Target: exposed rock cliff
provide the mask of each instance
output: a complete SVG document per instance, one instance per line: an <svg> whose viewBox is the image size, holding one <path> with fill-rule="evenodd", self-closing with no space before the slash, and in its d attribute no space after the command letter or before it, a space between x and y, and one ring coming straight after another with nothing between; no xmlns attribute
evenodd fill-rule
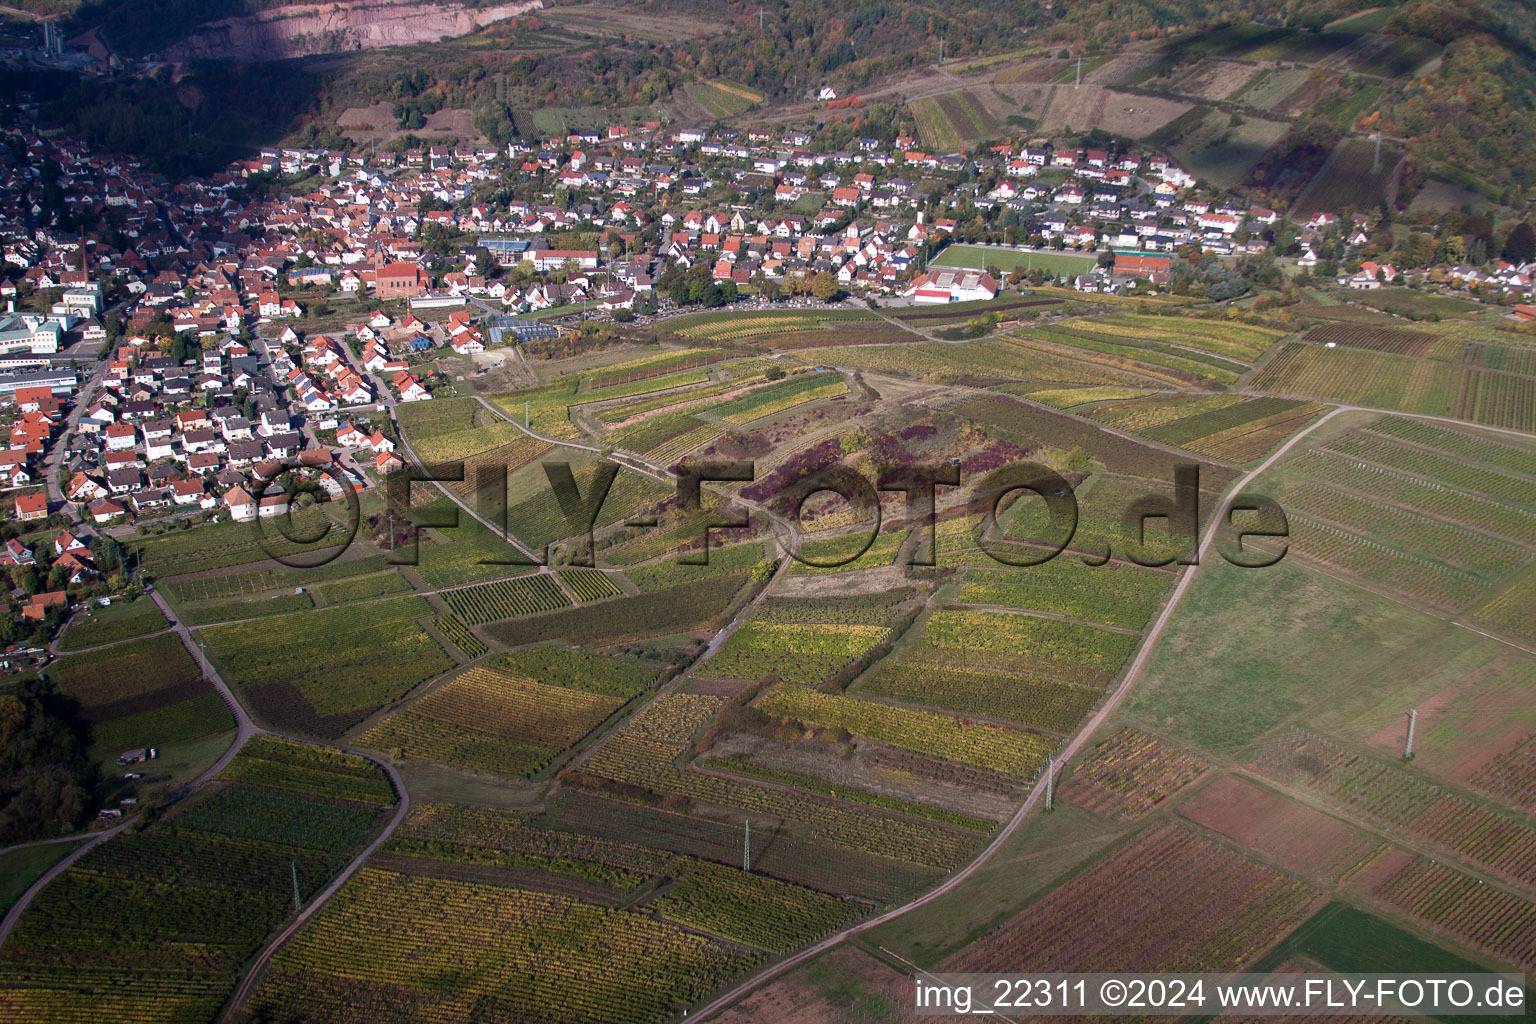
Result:
<svg viewBox="0 0 1536 1024"><path fill-rule="evenodd" d="M483 26L543 7L543 0L526 0L479 9L452 3L430 3L419 0L354 0L280 7L252 15L207 23L165 51L164 57L171 60L205 59L270 60L309 55L414 44L465 35Z"/></svg>

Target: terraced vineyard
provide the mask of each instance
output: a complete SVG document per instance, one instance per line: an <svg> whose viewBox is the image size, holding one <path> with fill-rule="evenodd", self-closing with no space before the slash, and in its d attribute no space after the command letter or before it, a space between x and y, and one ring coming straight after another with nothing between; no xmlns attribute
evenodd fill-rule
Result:
<svg viewBox="0 0 1536 1024"><path fill-rule="evenodd" d="M323 737L335 737L423 681L452 667L453 662L415 619L433 613L425 599L412 596L269 617L252 622L210 627L202 632L229 683L242 692L257 713L282 728Z"/></svg>
<svg viewBox="0 0 1536 1024"><path fill-rule="evenodd" d="M309 899L385 822L395 797L383 772L362 758L258 736L226 768L227 785L141 831L127 833L97 847L40 893L0 952L0 1020L20 1022L213 1021L268 932L293 914L294 875L302 898Z"/></svg>
<svg viewBox="0 0 1536 1024"><path fill-rule="evenodd" d="M495 582L440 592L440 597L466 624L475 626L520 615L532 614L569 606L569 601L551 576L546 574L530 574Z"/></svg>
<svg viewBox="0 0 1536 1024"><path fill-rule="evenodd" d="M820 399L845 395L848 391L846 382L837 374L816 374L812 373L795 377L780 383L769 385L709 409L710 413L733 424L744 424Z"/></svg>
<svg viewBox="0 0 1536 1024"><path fill-rule="evenodd" d="M559 1019L596 1024L641 1024L666 1019L674 1002L691 1003L753 961L730 947L639 912L609 909L551 893L365 868L278 954L269 973L252 997L252 1007L274 1014L361 1024L376 1020L375 1001L415 1006L449 1021L472 1006L517 1020Z"/></svg>
<svg viewBox="0 0 1536 1024"><path fill-rule="evenodd" d="M882 626L832 623L797 624L749 622L734 632L716 654L700 667L700 672L708 675L752 679L771 674L786 681L816 684L868 653L890 634L890 630Z"/></svg>
<svg viewBox="0 0 1536 1024"><path fill-rule="evenodd" d="M363 735L362 742L400 757L416 758L470 770L513 776L529 776L599 725L625 703L623 699L589 691L548 685L495 668L475 666L389 717Z"/></svg>
<svg viewBox="0 0 1536 1024"><path fill-rule="evenodd" d="M802 792L795 793L682 768L677 765L697 733L703 730L725 704L723 698L693 694L668 694L656 699L598 748L582 767L585 773L659 795L674 794L742 812L759 822L768 817L798 824L812 831L818 840L855 851L906 863L935 867L953 866L976 843L973 835L850 806L832 799Z"/></svg>
<svg viewBox="0 0 1536 1024"><path fill-rule="evenodd" d="M823 693L796 686L780 686L771 691L755 705L761 712L789 720L846 730L854 735L946 760L969 764L1028 779L1037 772L1055 744L1031 733L941 715Z"/></svg>
<svg viewBox="0 0 1536 1024"><path fill-rule="evenodd" d="M1272 739L1253 759L1254 768L1269 776L1319 794L1371 820L1437 846L1473 864L1527 886L1536 882L1536 830L1510 817L1446 791L1424 779L1384 763L1356 755L1323 738L1298 728Z"/></svg>
<svg viewBox="0 0 1536 1024"><path fill-rule="evenodd" d="M1145 832L1051 892L1045 899L1001 924L980 941L944 962L944 970L962 972L1006 971L1009 964L1029 963L1037 970L1215 971L1251 962L1280 935L1301 923L1313 911L1318 893L1302 883L1213 842L1171 826L1159 826Z"/></svg>
<svg viewBox="0 0 1536 1024"><path fill-rule="evenodd" d="M234 726L229 710L176 635L164 634L136 639L60 658L50 665L47 674L64 697L78 706L78 720L86 727L90 743L99 755L116 755L119 751L149 744L173 747Z"/></svg>
<svg viewBox="0 0 1536 1024"><path fill-rule="evenodd" d="M1070 779L1063 787L1063 795L1095 813L1120 816L1131 819L1140 817L1202 776L1208 766L1199 758L1131 728L1123 728L1102 743L1072 768Z"/></svg>
<svg viewBox="0 0 1536 1024"><path fill-rule="evenodd" d="M609 574L592 569L577 569L560 570L557 574L560 580L576 597L579 602L583 603L621 595L623 591L613 580Z"/></svg>
<svg viewBox="0 0 1536 1024"><path fill-rule="evenodd" d="M1350 348L1331 349L1300 343L1287 343L1248 384L1255 390L1304 395L1328 401L1377 408L1455 418L1490 426L1536 432L1536 391L1529 380L1516 375L1410 358L1387 352Z"/></svg>

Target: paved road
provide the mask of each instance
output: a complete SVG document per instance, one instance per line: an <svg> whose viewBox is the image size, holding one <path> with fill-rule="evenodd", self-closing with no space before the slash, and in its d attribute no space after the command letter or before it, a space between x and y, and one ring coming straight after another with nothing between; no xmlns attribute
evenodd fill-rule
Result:
<svg viewBox="0 0 1536 1024"><path fill-rule="evenodd" d="M757 987L854 936L890 922L911 911L943 897L969 879L991 859L1023 823L1030 811L1043 799L1047 779L1042 775L1014 815L975 860L936 888L917 899L845 929L776 964L689 1015L689 1021L702 1020L726 1008ZM1117 686L1080 732L1056 755L1057 766L1067 763L1089 741L1101 723L1111 715L1137 679L1173 613L1198 571L1199 565L1185 569ZM1228 504L1241 488L1271 466L1307 435L1345 410L1336 408L1297 434L1253 470L1234 480L1221 504L1221 513L1211 519L1197 552L1199 562L1203 564L1226 514Z"/></svg>
<svg viewBox="0 0 1536 1024"><path fill-rule="evenodd" d="M171 629L202 668L205 675L229 708L236 723L236 735L229 747L217 760L183 788L182 792L190 792L220 773L254 735L268 735L300 742L309 742L267 730L255 724L226 681L213 667L186 625L179 620L161 594L152 590L149 594L170 622L176 623ZM262 952L237 991L237 999L243 999L250 987L255 970L264 965L278 948L335 893L366 859L388 839L403 820L409 808L409 795L399 774L392 766L362 751L349 751L374 763L387 773L399 797L395 815L377 837L344 868ZM0 947L4 944L16 923L39 892L91 850L133 825L137 817L129 817L108 829L88 838L66 837L23 844L8 849L78 840L82 845L59 861L32 884L0 922ZM230 1008L231 1013L239 1002L232 1002Z"/></svg>
<svg viewBox="0 0 1536 1024"><path fill-rule="evenodd" d="M389 776L399 798L394 816L386 828L319 893L303 909L275 939L269 943L248 970L230 1001L222 1018L226 1021L231 1020L243 1005L272 957L350 878L366 860L384 844L403 821L410 809L410 797L402 778L393 766L359 751L348 751L380 765Z"/></svg>
<svg viewBox="0 0 1536 1024"><path fill-rule="evenodd" d="M97 366L73 398L73 405L65 420L64 429L60 431L45 457L43 467L48 498L50 506L61 506L60 511L72 522L79 523L80 517L73 503L67 501L59 482L59 470L66 457L66 438L77 429L78 424L102 380L102 366Z"/></svg>

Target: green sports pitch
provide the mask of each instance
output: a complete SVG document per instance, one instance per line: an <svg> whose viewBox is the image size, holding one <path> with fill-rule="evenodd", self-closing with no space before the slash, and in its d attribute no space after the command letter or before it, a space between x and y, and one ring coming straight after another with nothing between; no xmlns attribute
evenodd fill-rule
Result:
<svg viewBox="0 0 1536 1024"><path fill-rule="evenodd" d="M1006 273L1017 267L1038 269L1064 277L1086 273L1097 263L1097 253L1047 252L1024 252L1008 249L966 245L950 245L931 261L931 266L976 268L996 267Z"/></svg>

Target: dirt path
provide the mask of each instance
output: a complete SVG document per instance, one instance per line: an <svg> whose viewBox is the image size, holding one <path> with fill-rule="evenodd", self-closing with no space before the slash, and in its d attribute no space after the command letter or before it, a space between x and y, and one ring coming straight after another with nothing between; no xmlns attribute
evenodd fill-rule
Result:
<svg viewBox="0 0 1536 1024"><path fill-rule="evenodd" d="M907 913L943 897L968 879L994 856L1023 823L1031 810L1043 799L1047 781L1042 774L1010 821L971 863L926 895L841 931L776 964L690 1014L690 1020L702 1020L725 1009L753 989L848 939L894 920ZM1088 743L1101 723L1110 717L1138 678L1173 613L1198 572L1198 565L1186 569L1117 685L1085 727L1056 755L1058 765L1070 760ZM1223 514L1213 517L1198 548L1198 558L1203 562L1225 517L1225 509L1242 485L1259 476L1310 433L1345 410L1334 409L1291 438L1252 471L1238 477L1230 484L1221 506Z"/></svg>
<svg viewBox="0 0 1536 1024"><path fill-rule="evenodd" d="M396 811L391 821L368 846L357 855L266 947L248 970L227 1006L221 1020L230 1021L241 1008L273 956L352 876L393 834L405 818L410 808L410 797L402 778L393 766L358 750L348 751L380 765L388 775L398 795Z"/></svg>

